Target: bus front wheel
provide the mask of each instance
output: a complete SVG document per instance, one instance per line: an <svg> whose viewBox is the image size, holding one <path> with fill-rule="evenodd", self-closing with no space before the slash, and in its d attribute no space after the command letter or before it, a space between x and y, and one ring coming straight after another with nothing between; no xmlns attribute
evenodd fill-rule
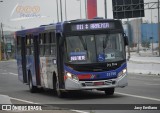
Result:
<svg viewBox="0 0 160 113"><path fill-rule="evenodd" d="M56 90L57 96L61 98L65 97L65 96L64 92L60 90L59 85L58 78L56 81Z"/></svg>
<svg viewBox="0 0 160 113"><path fill-rule="evenodd" d="M108 88L104 90L106 95L113 95L115 90L115 88Z"/></svg>
<svg viewBox="0 0 160 113"><path fill-rule="evenodd" d="M35 86L33 86L31 74L29 72L29 89L31 93L35 93L37 91L37 87Z"/></svg>

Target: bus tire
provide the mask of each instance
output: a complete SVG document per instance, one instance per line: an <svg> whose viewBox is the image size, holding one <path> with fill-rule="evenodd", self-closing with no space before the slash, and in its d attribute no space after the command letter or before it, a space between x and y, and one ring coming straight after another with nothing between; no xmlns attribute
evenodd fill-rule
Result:
<svg viewBox="0 0 160 113"><path fill-rule="evenodd" d="M54 95L56 95L57 91L56 93L56 80L57 82L55 72L53 75L53 90L52 90Z"/></svg>
<svg viewBox="0 0 160 113"><path fill-rule="evenodd" d="M64 92L59 89L59 82L57 78L56 83L56 93L59 98L64 98L65 96Z"/></svg>
<svg viewBox="0 0 160 113"><path fill-rule="evenodd" d="M37 92L37 87L35 86L33 86L32 77L30 71L29 74L29 80L28 78L29 82L29 89L31 93L33 93Z"/></svg>
<svg viewBox="0 0 160 113"><path fill-rule="evenodd" d="M105 95L113 95L115 90L115 88L108 88L103 91L105 91Z"/></svg>

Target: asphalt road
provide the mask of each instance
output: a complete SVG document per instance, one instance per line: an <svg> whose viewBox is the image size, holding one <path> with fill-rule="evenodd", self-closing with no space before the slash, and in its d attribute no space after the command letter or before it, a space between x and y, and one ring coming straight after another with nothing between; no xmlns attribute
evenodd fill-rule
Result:
<svg viewBox="0 0 160 113"><path fill-rule="evenodd" d="M160 106L160 76L152 75L150 75L128 74L128 80L129 84L127 87L123 88L118 88L115 90L115 94L112 96L106 96L103 91L95 91L97 90L89 91L83 91L73 92L68 95L67 98L59 98L55 95L53 95L52 91L49 90L45 91L41 91L38 93L30 93L27 85L25 85L18 80L17 71L17 66L15 61L8 61L6 62L0 62L0 95L2 95L9 96L9 101L13 104L32 104L36 103L41 104L67 104L65 105L71 104L79 106L80 106L81 103L82 105L87 104L92 105L92 108L97 107L99 103L100 104L104 104L104 106L108 104L111 105L117 104L117 106L111 106L116 108L119 107L123 107L123 104L125 104L124 106L130 105L141 106L140 104L159 104ZM129 112L134 113L159 113L159 111L157 110L141 110L143 111L135 110L130 110L132 111L124 110L99 110L101 109L95 110L87 110L83 109L85 110L75 111L67 110L41 111L40 113L46 112L65 113L74 113L78 112L85 113L127 113ZM1 98L3 96L0 96L0 100L0 104L6 103L7 99ZM4 111L0 111L1 113L6 112ZM27 111L23 113L28 113Z"/></svg>

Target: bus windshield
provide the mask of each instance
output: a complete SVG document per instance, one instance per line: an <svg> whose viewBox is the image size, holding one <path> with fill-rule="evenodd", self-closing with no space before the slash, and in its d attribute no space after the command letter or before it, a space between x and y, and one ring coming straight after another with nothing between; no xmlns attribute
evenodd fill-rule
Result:
<svg viewBox="0 0 160 113"><path fill-rule="evenodd" d="M73 36L66 37L65 44L65 62L68 63L78 64L91 63L95 63L110 62L114 62L122 60L126 59L125 58L125 53L124 49L125 49L124 45L124 41L122 33L118 33L114 34L109 34L91 35Z"/></svg>

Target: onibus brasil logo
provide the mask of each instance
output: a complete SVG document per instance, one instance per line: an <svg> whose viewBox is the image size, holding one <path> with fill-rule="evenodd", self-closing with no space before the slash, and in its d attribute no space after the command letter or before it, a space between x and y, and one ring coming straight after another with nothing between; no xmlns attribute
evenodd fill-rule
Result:
<svg viewBox="0 0 160 113"><path fill-rule="evenodd" d="M42 110L42 106L38 105L10 105L6 104L8 105L2 105L2 108L0 108L4 111L38 111Z"/></svg>
<svg viewBox="0 0 160 113"><path fill-rule="evenodd" d="M10 16L12 18L11 21L24 20L24 19L37 18L43 18L48 16L43 16L40 14L41 10L41 7L37 5L23 5L17 4L13 9Z"/></svg>

